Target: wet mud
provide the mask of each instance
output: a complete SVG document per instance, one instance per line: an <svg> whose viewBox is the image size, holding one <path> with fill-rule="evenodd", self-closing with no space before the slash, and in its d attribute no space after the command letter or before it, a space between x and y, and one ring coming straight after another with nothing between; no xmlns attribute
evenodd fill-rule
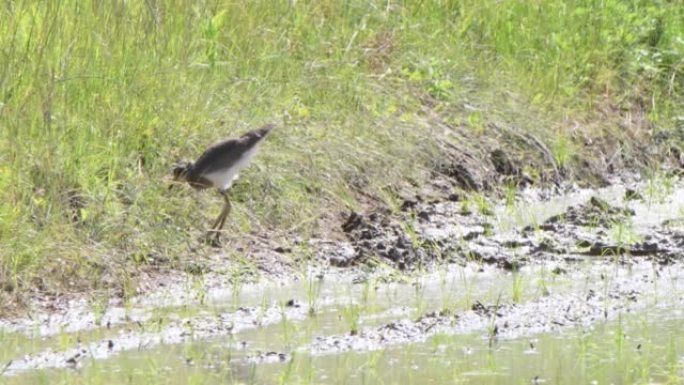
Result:
<svg viewBox="0 0 684 385"><path fill-rule="evenodd" d="M440 263L461 263L472 260L493 264L508 270L515 270L531 261L576 260L582 257L647 257L660 263L670 263L683 260L684 227L671 226L677 223L669 219L644 227L629 204L645 206L643 202L634 202L637 192L627 188L619 208L594 194L585 202L567 207L563 212L551 216L538 224L531 224L508 231L495 230L495 220L486 207L478 214L457 199L449 199L424 203L417 200L405 201L402 207L406 212L398 216L391 216L385 213L360 214L352 212L343 226L350 243L343 247L344 252L330 252L329 259L333 266L343 266L382 262L403 270L414 270ZM676 211L662 214L675 216Z"/></svg>
<svg viewBox="0 0 684 385"><path fill-rule="evenodd" d="M681 281L684 277L681 265L671 266L654 270L650 263L639 263L630 267L642 274L619 274L611 279L604 276L596 278L593 284L589 284L574 292L548 293L533 301L522 303L476 303L467 311L440 310L427 313L415 320L403 319L357 333L319 337L307 347L315 354L326 354L359 351L379 350L392 345L423 342L437 334L449 335L477 333L494 344L498 339L518 338L543 333L556 332L575 327L591 327L594 323L614 320L625 314L637 312L649 304L654 293L648 290L659 284L670 289L666 282L674 277ZM674 299L679 306L684 305L684 296ZM666 296L665 292L658 295Z"/></svg>

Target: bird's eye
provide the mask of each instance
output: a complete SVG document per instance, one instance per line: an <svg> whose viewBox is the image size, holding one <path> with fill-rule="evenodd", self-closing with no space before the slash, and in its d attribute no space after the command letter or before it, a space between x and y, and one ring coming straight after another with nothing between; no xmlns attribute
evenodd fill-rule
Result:
<svg viewBox="0 0 684 385"><path fill-rule="evenodd" d="M184 169L183 167L177 166L175 168L174 166L173 173L174 177L178 177L183 173Z"/></svg>

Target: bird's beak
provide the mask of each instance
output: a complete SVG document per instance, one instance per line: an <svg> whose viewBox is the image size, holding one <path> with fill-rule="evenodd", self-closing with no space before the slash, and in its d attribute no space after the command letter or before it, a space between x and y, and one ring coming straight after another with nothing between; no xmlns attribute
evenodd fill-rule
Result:
<svg viewBox="0 0 684 385"><path fill-rule="evenodd" d="M168 191L171 191L178 183L178 178L173 178L170 184L169 183Z"/></svg>

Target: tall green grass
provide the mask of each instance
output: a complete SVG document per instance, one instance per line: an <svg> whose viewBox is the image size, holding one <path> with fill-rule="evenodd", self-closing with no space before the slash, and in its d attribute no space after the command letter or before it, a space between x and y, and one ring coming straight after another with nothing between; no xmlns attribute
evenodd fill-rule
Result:
<svg viewBox="0 0 684 385"><path fill-rule="evenodd" d="M120 285L135 278L135 266L170 259L171 263L189 256L201 224L219 209L212 194L167 193L164 178L175 159L196 157L210 142L273 121L278 127L255 163L232 192L238 202L229 226L238 234L275 229L279 235L311 231L345 205L354 205L357 190L379 195L404 179L423 180L434 155L430 110L452 125L467 126L486 136L486 123L495 119L510 122L550 140L565 135L567 117L609 110L622 117L638 111L650 123L667 127L681 109L684 6L675 1L437 1L415 2L375 1L192 1L38 2L17 0L0 7L0 280L6 293L34 287L40 290L79 290ZM475 113L463 105L476 105Z"/></svg>
<svg viewBox="0 0 684 385"><path fill-rule="evenodd" d="M484 55L504 68L520 74L517 84L525 88L535 101L545 101L589 109L607 100L620 108L633 109L636 101L655 116L666 115L674 107L681 103L681 93L684 50L684 7L677 1L538 1L482 2L464 12L462 29L469 40L482 42Z"/></svg>

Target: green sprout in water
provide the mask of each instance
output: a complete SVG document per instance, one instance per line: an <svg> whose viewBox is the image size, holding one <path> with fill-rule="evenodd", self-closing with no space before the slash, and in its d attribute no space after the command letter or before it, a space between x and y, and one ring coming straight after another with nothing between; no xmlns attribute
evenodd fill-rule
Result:
<svg viewBox="0 0 684 385"><path fill-rule="evenodd" d="M342 308L342 315L348 326L349 332L350 330L350 335L357 335L359 331L360 319L360 305L352 303Z"/></svg>
<svg viewBox="0 0 684 385"><path fill-rule="evenodd" d="M522 301L525 287L525 282L523 276L519 273L515 272L514 275L512 287L512 301L515 303L519 303Z"/></svg>

